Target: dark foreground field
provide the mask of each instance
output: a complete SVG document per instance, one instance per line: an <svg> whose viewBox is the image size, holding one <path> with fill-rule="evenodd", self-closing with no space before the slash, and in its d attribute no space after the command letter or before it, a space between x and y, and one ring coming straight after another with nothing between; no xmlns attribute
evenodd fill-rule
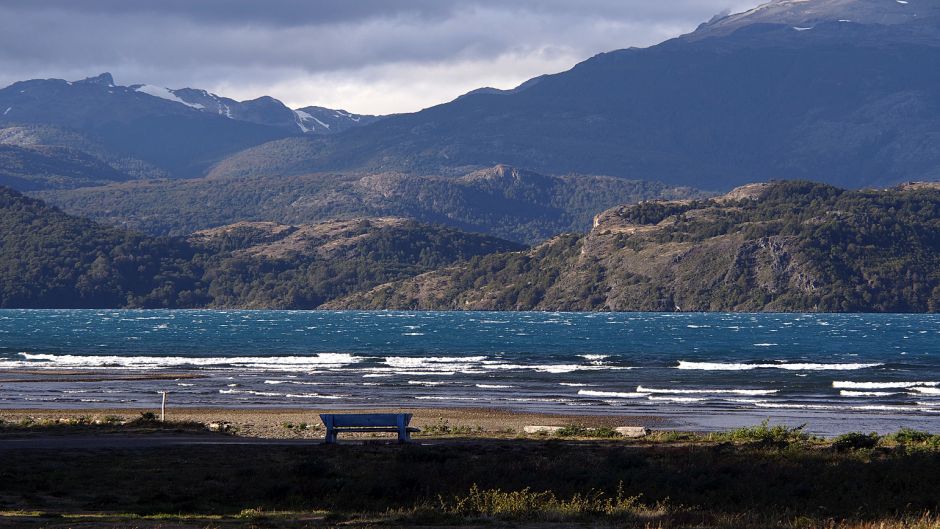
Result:
<svg viewBox="0 0 940 529"><path fill-rule="evenodd" d="M617 440L541 439L427 439L408 446L358 442L338 445L199 445L120 449L45 449L14 447L0 448L0 526L32 528L149 527L179 528L392 526L461 527L637 527L938 528L940 523L933 515L940 506L940 457L935 438L896 437L874 446L860 436L837 445L787 435L754 440L745 437L714 441L671 439L640 443Z"/></svg>

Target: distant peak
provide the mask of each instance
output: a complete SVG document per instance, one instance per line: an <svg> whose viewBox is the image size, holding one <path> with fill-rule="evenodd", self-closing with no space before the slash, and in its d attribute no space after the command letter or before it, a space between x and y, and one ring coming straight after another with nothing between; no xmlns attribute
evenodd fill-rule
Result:
<svg viewBox="0 0 940 529"><path fill-rule="evenodd" d="M792 26L796 29L810 28L823 23L845 23L849 22L866 25L897 25L940 16L940 3L935 0L773 0L743 12L729 15L721 14L701 26L687 37L696 38L729 34L742 27L757 24L771 24Z"/></svg>
<svg viewBox="0 0 940 529"><path fill-rule="evenodd" d="M77 82L87 84L92 84L106 86L115 86L114 80L112 74L106 72L97 76L89 77Z"/></svg>

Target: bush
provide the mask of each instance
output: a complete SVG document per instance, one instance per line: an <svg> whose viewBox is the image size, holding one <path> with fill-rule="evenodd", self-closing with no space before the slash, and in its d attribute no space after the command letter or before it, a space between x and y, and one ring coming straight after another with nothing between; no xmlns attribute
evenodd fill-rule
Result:
<svg viewBox="0 0 940 529"><path fill-rule="evenodd" d="M158 421L158 416L153 412L142 412L135 422L142 423L152 423Z"/></svg>
<svg viewBox="0 0 940 529"><path fill-rule="evenodd" d="M610 428L605 427L595 428L588 428L580 426L570 425L563 427L555 433L556 436L563 437L575 437L598 438L617 438L622 436L618 432Z"/></svg>
<svg viewBox="0 0 940 529"><path fill-rule="evenodd" d="M121 416L111 415L103 417L102 421L104 424L111 425L120 425L124 423L124 418Z"/></svg>
<svg viewBox="0 0 940 529"><path fill-rule="evenodd" d="M773 444L786 445L791 443L807 441L809 437L804 431L806 424L793 428L783 425L770 425L768 419L757 426L738 428L716 435L716 440L723 440L735 442L750 442L766 444Z"/></svg>
<svg viewBox="0 0 940 529"><path fill-rule="evenodd" d="M853 432L838 436L832 444L832 448L841 451L868 449L874 448L880 442L880 436L876 433L866 434L859 432Z"/></svg>
<svg viewBox="0 0 940 529"><path fill-rule="evenodd" d="M439 418L438 424L422 425L420 433L424 435L468 435L472 433L472 428L468 426L455 425L451 425L447 419Z"/></svg>
<svg viewBox="0 0 940 529"><path fill-rule="evenodd" d="M887 436L886 440L894 442L901 445L924 445L932 447L940 447L940 435L933 434L908 428L903 428L894 434Z"/></svg>

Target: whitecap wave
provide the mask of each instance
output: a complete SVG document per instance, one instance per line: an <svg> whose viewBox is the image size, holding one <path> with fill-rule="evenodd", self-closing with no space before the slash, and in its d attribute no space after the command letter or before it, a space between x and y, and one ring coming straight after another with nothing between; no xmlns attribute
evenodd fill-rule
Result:
<svg viewBox="0 0 940 529"><path fill-rule="evenodd" d="M453 364L470 366L477 364L485 360L486 356L474 356L472 357L385 357L384 362L388 367L403 369L413 369L417 368L454 370Z"/></svg>
<svg viewBox="0 0 940 529"><path fill-rule="evenodd" d="M476 384L477 389L478 388L485 389L507 389L512 388L515 386L509 385L484 384Z"/></svg>
<svg viewBox="0 0 940 529"><path fill-rule="evenodd" d="M318 399L337 400L350 397L347 395L326 395L315 393L304 393L302 394L286 394L285 397L287 398L300 399Z"/></svg>
<svg viewBox="0 0 940 529"><path fill-rule="evenodd" d="M892 396L900 394L896 392L868 391L864 391L840 390L840 396L847 397L885 397Z"/></svg>
<svg viewBox="0 0 940 529"><path fill-rule="evenodd" d="M21 360L12 360L0 361L0 368L14 368L18 367L41 368L124 369L147 370L193 367L205 369L226 368L237 368L282 371L304 371L312 366L323 367L341 367L359 363L361 358L346 353L322 353L306 356L252 357L204 357L116 356L92 356L20 353Z"/></svg>
<svg viewBox="0 0 940 529"><path fill-rule="evenodd" d="M935 411L928 408L913 406L887 405L869 405L847 406L815 404L776 403L770 402L762 402L754 405L761 408L778 409L817 410L822 411L876 411L899 412L928 412Z"/></svg>
<svg viewBox="0 0 940 529"><path fill-rule="evenodd" d="M640 393L665 394L695 394L718 395L726 394L752 396L759 396L776 394L780 390L750 389L679 389L657 388L648 388L644 386L638 386L636 391Z"/></svg>
<svg viewBox="0 0 940 529"><path fill-rule="evenodd" d="M564 374L582 371L628 370L632 367L590 364L588 365L580 364L546 364L542 365L532 364L515 364L487 363L481 367L487 370L520 371L533 371L542 373L557 374Z"/></svg>
<svg viewBox="0 0 940 529"><path fill-rule="evenodd" d="M833 381L832 386L837 389L904 389L922 386L928 386L933 387L940 386L939 382L914 382L910 381L896 382L864 382L842 381Z"/></svg>
<svg viewBox="0 0 940 529"><path fill-rule="evenodd" d="M647 397L648 393L628 392L615 392L603 391L579 390L577 395L583 396L605 398L640 398Z"/></svg>
<svg viewBox="0 0 940 529"><path fill-rule="evenodd" d="M708 399L700 397L681 397L659 396L647 396L648 400L653 401L667 402L684 403L693 403L702 402L708 400Z"/></svg>
<svg viewBox="0 0 940 529"><path fill-rule="evenodd" d="M250 390L230 389L220 389L219 392L221 394L245 394L257 396L274 397L281 397L285 395L282 393L270 392L266 392Z"/></svg>
<svg viewBox="0 0 940 529"><path fill-rule="evenodd" d="M479 401L484 399L472 397L445 396L444 396L418 396L413 398L417 400L431 400L454 401Z"/></svg>
<svg viewBox="0 0 940 529"><path fill-rule="evenodd" d="M827 370L838 371L858 370L882 366L882 363L856 363L834 364L812 363L789 363L785 362L773 363L735 363L678 361L677 369L686 370L725 371L742 371L758 369L778 369L796 371L823 371Z"/></svg>

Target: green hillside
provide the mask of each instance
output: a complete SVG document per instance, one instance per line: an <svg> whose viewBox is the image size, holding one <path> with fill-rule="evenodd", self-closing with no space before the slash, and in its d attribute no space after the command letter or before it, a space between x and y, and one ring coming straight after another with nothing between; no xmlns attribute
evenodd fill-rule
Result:
<svg viewBox="0 0 940 529"><path fill-rule="evenodd" d="M712 200L646 203L612 209L596 217L594 229L586 236L560 236L527 251L478 257L458 266L387 285L328 304L329 308L392 308L502 310L727 311L940 312L940 187L935 184L908 185L885 191L851 191L801 181L749 186Z"/></svg>
<svg viewBox="0 0 940 529"><path fill-rule="evenodd" d="M0 190L0 308L116 308L120 307L171 308L219 307L314 308L326 301L385 282L405 278L481 254L517 250L522 246L490 237L398 219L362 219L313 225L287 226L270 223L242 224L200 233L188 240L171 237L151 237L77 218L7 188Z"/></svg>
<svg viewBox="0 0 940 529"><path fill-rule="evenodd" d="M298 224L369 216L398 216L527 243L538 242L564 231L588 231L593 214L617 205L655 198L673 199L704 197L704 193L690 188L667 186L663 184L598 176L548 176L506 166L496 166L466 174L419 176L397 173L362 174L350 173L322 173L289 177L269 176L186 180L143 181L93 188L42 192L36 195L74 214L155 234L185 235L194 231L246 220Z"/></svg>

